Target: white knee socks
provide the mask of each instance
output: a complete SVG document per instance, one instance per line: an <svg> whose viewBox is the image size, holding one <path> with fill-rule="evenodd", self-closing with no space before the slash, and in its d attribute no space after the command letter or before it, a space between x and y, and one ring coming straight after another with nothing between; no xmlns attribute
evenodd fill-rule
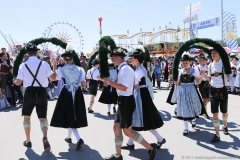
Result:
<svg viewBox="0 0 240 160"><path fill-rule="evenodd" d="M129 145L133 145L134 143L133 139L129 137L127 145L128 144Z"/></svg>
<svg viewBox="0 0 240 160"><path fill-rule="evenodd" d="M71 138L71 134L73 133L77 141L79 141L81 138L77 129L75 128L68 128L68 134L67 138Z"/></svg>
<svg viewBox="0 0 240 160"><path fill-rule="evenodd" d="M188 121L184 121L184 124L185 130L188 130Z"/></svg>
<svg viewBox="0 0 240 160"><path fill-rule="evenodd" d="M150 130L151 133L156 137L158 142L162 142L163 141L163 137L156 131L158 130Z"/></svg>
<svg viewBox="0 0 240 160"><path fill-rule="evenodd" d="M111 104L107 104L108 108L108 112L110 112L111 106Z"/></svg>
<svg viewBox="0 0 240 160"><path fill-rule="evenodd" d="M231 86L231 92L235 91L234 90L234 86Z"/></svg>
<svg viewBox="0 0 240 160"><path fill-rule="evenodd" d="M68 128L68 134L67 138L71 138L72 130L71 128Z"/></svg>

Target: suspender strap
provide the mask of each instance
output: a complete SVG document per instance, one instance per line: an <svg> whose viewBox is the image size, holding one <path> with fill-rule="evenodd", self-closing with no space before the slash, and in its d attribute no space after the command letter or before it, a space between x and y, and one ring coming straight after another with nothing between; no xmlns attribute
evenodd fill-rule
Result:
<svg viewBox="0 0 240 160"><path fill-rule="evenodd" d="M93 71L93 72L92 74L90 70L91 79L93 79L93 74L96 69Z"/></svg>
<svg viewBox="0 0 240 160"><path fill-rule="evenodd" d="M222 69L222 73L223 85L225 88L225 80L223 70L223 66Z"/></svg>
<svg viewBox="0 0 240 160"><path fill-rule="evenodd" d="M37 80L37 76L41 65L42 63L42 62L41 60L39 64L36 72L35 75L34 75L25 62L25 65L26 67L29 72L32 76L33 77L33 81L31 86L32 88L35 82L36 81L40 87L42 87L41 83Z"/></svg>

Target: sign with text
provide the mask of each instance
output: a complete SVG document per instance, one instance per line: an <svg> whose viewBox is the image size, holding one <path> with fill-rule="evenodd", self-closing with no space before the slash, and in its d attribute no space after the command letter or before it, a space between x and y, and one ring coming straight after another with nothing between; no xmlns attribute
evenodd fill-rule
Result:
<svg viewBox="0 0 240 160"><path fill-rule="evenodd" d="M200 22L190 24L193 26L191 26L193 30L194 31L202 29L204 29L216 26L220 26L220 17L216 17L218 18L215 18L208 20Z"/></svg>

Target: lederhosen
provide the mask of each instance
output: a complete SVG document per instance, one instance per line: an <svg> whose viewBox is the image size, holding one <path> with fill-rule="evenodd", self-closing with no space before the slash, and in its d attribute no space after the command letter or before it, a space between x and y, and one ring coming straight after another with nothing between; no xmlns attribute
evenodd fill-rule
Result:
<svg viewBox="0 0 240 160"><path fill-rule="evenodd" d="M39 63L35 76L29 68L25 62L25 66L31 75L32 75L33 79L31 86L27 87L24 96L24 101L22 111L22 115L30 116L35 106L36 106L36 111L39 119L40 118L46 118L47 116L47 105L48 105L46 88L42 87L41 83L38 81L37 77L42 61ZM39 86L34 86L34 84L36 81Z"/></svg>
<svg viewBox="0 0 240 160"><path fill-rule="evenodd" d="M221 75L223 82L223 87L219 88L216 88L212 86L210 88L211 106L211 112L214 113L218 113L219 111L218 107L219 107L220 104L220 111L223 113L227 113L228 107L228 90L226 86L225 85L225 80L223 71L223 67L221 73L216 72L212 74L211 72L211 77L217 77ZM210 65L210 73L211 71L211 63Z"/></svg>
<svg viewBox="0 0 240 160"><path fill-rule="evenodd" d="M205 81L201 80L203 81L199 84L199 90L201 95L203 99L208 98L210 98L209 93L210 95L209 90L210 86L208 81L207 80ZM197 65L196 67L197 67L199 71L200 73L200 69Z"/></svg>
<svg viewBox="0 0 240 160"><path fill-rule="evenodd" d="M118 107L119 105L115 118L115 123L120 123L120 127L123 128L129 128L132 124L132 120L133 112L134 112L136 107L135 100L133 94L129 96L124 96L118 95ZM123 66L127 65L125 64L121 66L119 70L117 70L117 73L119 73L119 72ZM134 88L134 84L133 82L133 86Z"/></svg>
<svg viewBox="0 0 240 160"><path fill-rule="evenodd" d="M93 74L96 69L91 73L91 70L90 72L91 78L89 84L89 86L90 94L96 96L97 94L98 85L98 81L93 79Z"/></svg>

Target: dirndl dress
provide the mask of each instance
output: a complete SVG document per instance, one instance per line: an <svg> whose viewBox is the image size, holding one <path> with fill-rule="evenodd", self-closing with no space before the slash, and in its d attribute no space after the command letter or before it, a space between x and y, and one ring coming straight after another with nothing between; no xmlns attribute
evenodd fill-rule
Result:
<svg viewBox="0 0 240 160"><path fill-rule="evenodd" d="M238 73L237 72L236 78L234 82L234 86L238 88L240 88L240 74ZM237 68L237 69L240 73L240 63Z"/></svg>
<svg viewBox="0 0 240 160"><path fill-rule="evenodd" d="M147 73L146 70L144 70L145 72L145 76L141 78L141 80L139 83L139 88L138 88L134 90L134 94L136 106L136 108L133 114L133 119L132 126L133 130L138 131L144 131L153 130L162 127L164 123L161 117L159 112L154 104L151 96L149 92L148 86L146 84ZM144 69L142 65L140 69Z"/></svg>
<svg viewBox="0 0 240 160"><path fill-rule="evenodd" d="M237 72L236 71L232 71L231 76L230 74L231 80L231 82L228 82L228 86L230 87L234 86L235 81L237 74Z"/></svg>
<svg viewBox="0 0 240 160"><path fill-rule="evenodd" d="M194 84L194 79L195 79L193 75L187 75L181 74L180 77L181 83L179 87L178 86L177 95L177 118L183 120L191 120L195 118L199 118L199 115L204 114L206 114L206 112L204 108L204 106L199 93L197 90L197 89Z"/></svg>
<svg viewBox="0 0 240 160"><path fill-rule="evenodd" d="M105 104L117 104L118 99L118 95L117 94L116 89L110 86L104 86L104 88L101 95L99 99L99 102Z"/></svg>
<svg viewBox="0 0 240 160"><path fill-rule="evenodd" d="M82 70L78 67L74 65L71 66L67 65L59 69L62 75L65 84L61 91L61 92L57 101L53 115L51 121L50 126L54 127L69 128L80 128L88 126L85 103L81 88L81 87L78 86L85 77L85 73L83 76ZM57 69L56 72L57 74Z"/></svg>
<svg viewBox="0 0 240 160"><path fill-rule="evenodd" d="M99 99L99 102L105 104L117 104L118 98L117 92L116 89L110 86L104 86L104 88L101 95ZM111 81L116 82L117 78L117 71L114 69L110 69L112 70L109 70L110 77L109 78Z"/></svg>

